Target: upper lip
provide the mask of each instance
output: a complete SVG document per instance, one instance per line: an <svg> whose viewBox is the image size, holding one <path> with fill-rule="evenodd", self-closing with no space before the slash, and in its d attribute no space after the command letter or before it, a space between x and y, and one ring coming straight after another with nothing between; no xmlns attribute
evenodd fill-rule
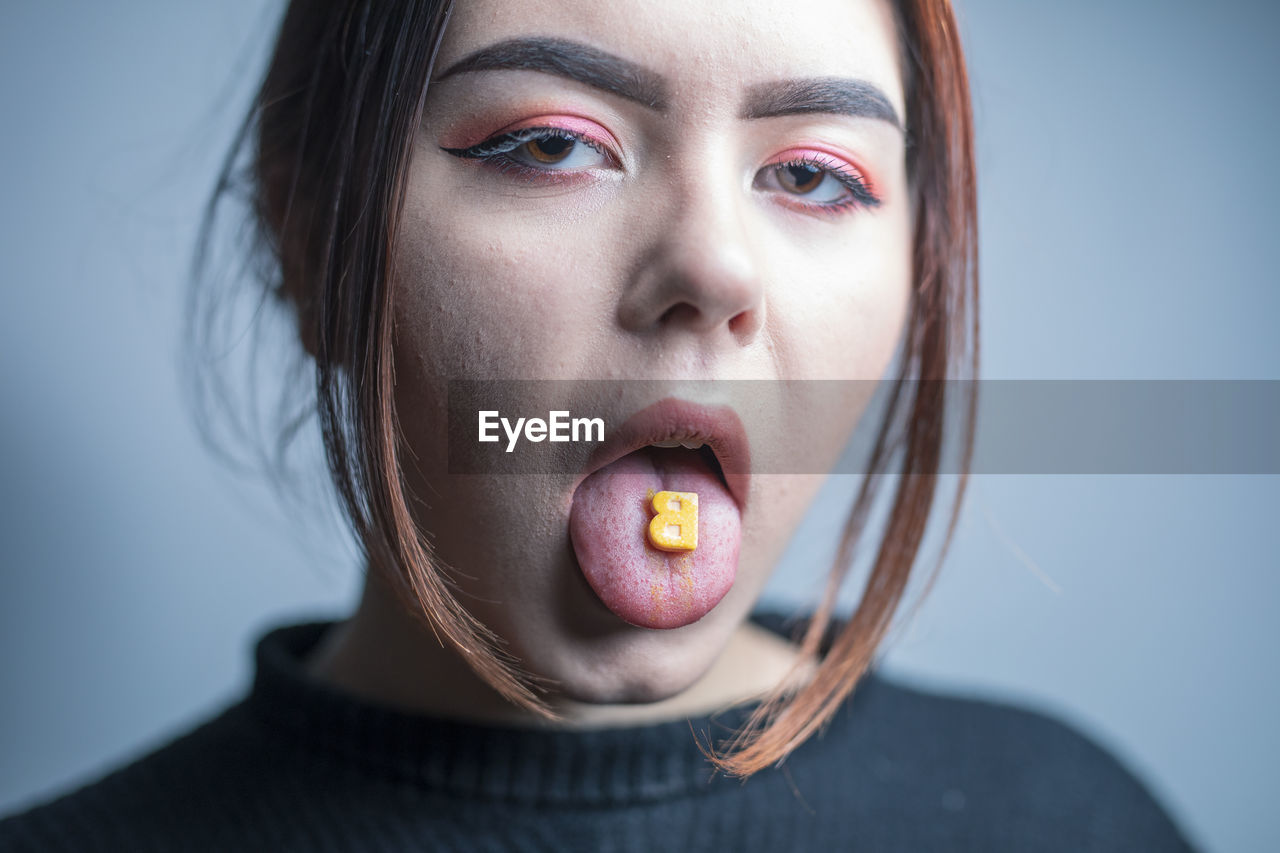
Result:
<svg viewBox="0 0 1280 853"><path fill-rule="evenodd" d="M731 496L741 511L746 509L750 477L750 453L749 444L743 424L732 407L723 405L709 406L669 397L638 411L607 435L604 440L592 453L584 470L575 484L575 488L592 473L633 452L657 442L692 439L701 441L711 449L720 465Z"/></svg>

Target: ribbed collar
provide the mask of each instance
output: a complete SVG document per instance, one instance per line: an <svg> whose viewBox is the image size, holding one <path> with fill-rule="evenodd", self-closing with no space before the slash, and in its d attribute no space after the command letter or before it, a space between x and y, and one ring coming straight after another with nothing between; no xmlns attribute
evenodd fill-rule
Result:
<svg viewBox="0 0 1280 853"><path fill-rule="evenodd" d="M485 798L519 802L603 805L668 798L708 789L715 776L693 735L718 742L742 725L754 706L741 706L707 717L637 726L575 731L481 725L412 714L372 704L309 676L302 663L334 622L310 622L279 627L261 636L256 647L256 676L248 704L252 712L281 735L315 752L327 752L379 776L469 799ZM754 613L752 621L788 637L797 623L775 613Z"/></svg>

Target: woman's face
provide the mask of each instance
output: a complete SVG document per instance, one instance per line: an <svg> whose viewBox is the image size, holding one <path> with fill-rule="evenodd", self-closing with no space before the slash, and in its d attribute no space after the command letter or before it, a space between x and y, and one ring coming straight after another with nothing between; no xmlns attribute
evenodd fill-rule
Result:
<svg viewBox="0 0 1280 853"><path fill-rule="evenodd" d="M462 602L506 641L528 670L556 681L569 698L595 702L650 701L676 694L705 672L748 613L821 480L812 470L762 463L774 451L802 447L828 461L837 455L860 414L861 398L851 384L783 383L741 383L728 380L879 379L897 347L910 299L910 214L900 117L905 115L892 12L882 0L727 0L719 2L458 2L440 50L411 164L394 281L396 399L419 521L459 585ZM451 379L605 379L618 386L586 396L595 410L573 412L619 424L664 395L706 401L627 380L716 380L741 424L754 462L724 505L738 524L728 590L700 619L679 627L650 627L621 617L592 589L570 535L570 518L593 462L559 476L450 476L446 448L446 382ZM526 399L527 409L502 415L547 417L548 404Z"/></svg>

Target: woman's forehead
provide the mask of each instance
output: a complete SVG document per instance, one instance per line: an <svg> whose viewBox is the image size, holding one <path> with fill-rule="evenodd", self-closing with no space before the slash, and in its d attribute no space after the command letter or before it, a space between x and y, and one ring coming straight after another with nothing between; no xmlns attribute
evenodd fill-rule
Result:
<svg viewBox="0 0 1280 853"><path fill-rule="evenodd" d="M826 78L865 82L882 92L898 116L904 115L896 29L888 0L705 0L695 3L667 0L646 3L588 0L548 0L515 4L500 0L461 0L455 6L435 68L448 69L478 52L512 40L566 41L585 46L643 76L650 87L660 87L674 105L719 102L740 111L753 88L778 81Z"/></svg>

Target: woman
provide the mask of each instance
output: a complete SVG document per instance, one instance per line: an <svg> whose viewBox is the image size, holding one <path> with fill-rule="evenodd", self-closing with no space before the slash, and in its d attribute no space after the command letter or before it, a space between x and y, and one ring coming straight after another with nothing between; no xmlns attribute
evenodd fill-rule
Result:
<svg viewBox="0 0 1280 853"><path fill-rule="evenodd" d="M976 373L975 185L966 75L949 5L925 0L729 4L467 3L297 3L288 7L269 71L242 134L267 285L296 319L301 345L316 368L316 406L335 483L369 562L360 608L344 623L285 626L262 638L252 695L173 744L88 788L0 824L0 849L536 849L541 850L1186 849L1177 829L1136 780L1096 746L1055 722L1023 710L908 691L867 670L905 590L934 501L948 380ZM752 608L784 545L868 404L863 388L885 375L891 392L825 599L799 632ZM507 413L555 411L559 394L610 427L599 443L569 443L548 474L477 467L494 456L458 424L485 411L458 389L496 396ZM856 548L875 554L860 604L849 621L833 620L833 602ZM697 497L697 543L649 532L650 516ZM868 523L882 474L901 472L882 527ZM973 422L961 406L962 455Z"/></svg>

